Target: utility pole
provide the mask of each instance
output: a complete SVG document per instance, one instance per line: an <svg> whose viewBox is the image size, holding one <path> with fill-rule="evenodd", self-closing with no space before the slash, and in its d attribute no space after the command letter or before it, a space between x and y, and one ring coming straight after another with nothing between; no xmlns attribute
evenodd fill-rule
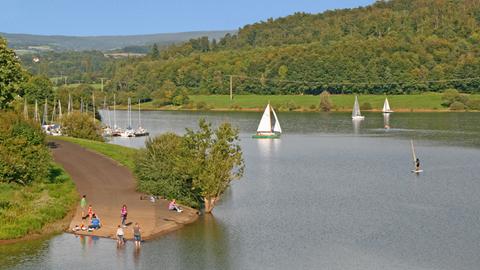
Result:
<svg viewBox="0 0 480 270"><path fill-rule="evenodd" d="M95 98L94 93L92 93L92 97L93 109L93 121L95 124Z"/></svg>
<svg viewBox="0 0 480 270"><path fill-rule="evenodd" d="M230 79L230 100L233 100L233 75L229 75Z"/></svg>
<svg viewBox="0 0 480 270"><path fill-rule="evenodd" d="M101 92L103 92L104 84L104 78L100 78L101 80Z"/></svg>

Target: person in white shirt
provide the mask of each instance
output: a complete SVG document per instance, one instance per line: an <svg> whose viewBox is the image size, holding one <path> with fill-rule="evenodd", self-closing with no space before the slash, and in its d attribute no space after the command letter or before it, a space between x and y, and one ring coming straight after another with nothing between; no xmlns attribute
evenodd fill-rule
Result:
<svg viewBox="0 0 480 270"><path fill-rule="evenodd" d="M119 245L123 245L125 243L124 236L124 231L121 225L118 225L117 232L116 231L117 239L117 244Z"/></svg>

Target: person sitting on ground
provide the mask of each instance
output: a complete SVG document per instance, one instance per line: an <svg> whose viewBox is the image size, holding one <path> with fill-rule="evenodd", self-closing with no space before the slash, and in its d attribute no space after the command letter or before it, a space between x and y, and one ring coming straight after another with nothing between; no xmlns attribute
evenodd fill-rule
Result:
<svg viewBox="0 0 480 270"><path fill-rule="evenodd" d="M90 224L89 229L99 229L101 226L100 221L95 214L92 215L91 226Z"/></svg>
<svg viewBox="0 0 480 270"><path fill-rule="evenodd" d="M117 242L120 246L121 245L125 244L124 235L124 231L121 225L118 225L117 232L116 231L117 238Z"/></svg>
<svg viewBox="0 0 480 270"><path fill-rule="evenodd" d="M168 208L169 208L170 211L184 212L183 211L176 203L176 201L174 198L169 204Z"/></svg>
<svg viewBox="0 0 480 270"><path fill-rule="evenodd" d="M80 230L80 226L79 225L75 225L73 229L72 227L72 231L75 232L79 231Z"/></svg>

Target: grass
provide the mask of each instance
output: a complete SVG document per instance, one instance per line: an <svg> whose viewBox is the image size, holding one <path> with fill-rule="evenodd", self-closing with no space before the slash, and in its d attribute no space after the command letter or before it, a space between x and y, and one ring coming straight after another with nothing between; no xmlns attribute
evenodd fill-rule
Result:
<svg viewBox="0 0 480 270"><path fill-rule="evenodd" d="M237 110L262 110L269 101L278 111L286 111L290 110L301 111L311 111L318 110L320 100L320 96L306 95L236 95L231 102L228 95L190 95L191 104L183 107L174 106L156 107L153 102L142 103L142 110L171 110L190 109ZM424 94L400 95L391 95L387 96L389 100L391 108L395 111L411 111L415 110L420 111L444 111L449 109L442 106L442 94L438 93L422 93ZM332 95L331 99L334 105L333 111L351 111L354 101L354 95ZM385 95L358 95L360 105L366 103L370 103L372 110L382 110ZM480 95L470 95L470 99L480 99ZM126 106L118 105L117 109L126 109Z"/></svg>
<svg viewBox="0 0 480 270"><path fill-rule="evenodd" d="M103 142L94 141L90 140L68 137L55 137L54 138L74 143L79 145L90 150L97 152L106 156L118 162L133 171L134 167L134 158L138 150L131 148L118 145L110 144Z"/></svg>
<svg viewBox="0 0 480 270"><path fill-rule="evenodd" d="M66 216L78 199L78 195L73 182L60 165L53 163L50 172L50 177L43 182L39 183L33 183L27 186L15 184L0 183L0 240L14 239L41 232L47 224L60 220Z"/></svg>

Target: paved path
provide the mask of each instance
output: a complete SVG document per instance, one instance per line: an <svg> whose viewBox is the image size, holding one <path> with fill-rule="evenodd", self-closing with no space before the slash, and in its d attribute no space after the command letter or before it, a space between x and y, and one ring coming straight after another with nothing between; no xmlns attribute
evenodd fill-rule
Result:
<svg viewBox="0 0 480 270"><path fill-rule="evenodd" d="M174 230L184 225L195 221L198 217L196 210L184 207L183 214L168 210L168 201L162 200L152 203L147 200L140 200L141 194L135 190L135 180L132 174L128 169L109 158L72 143L59 140L53 140L54 145L52 149L55 161L61 164L73 179L80 195L85 194L87 199L87 208L90 203L94 211L101 220L102 228L93 232L79 232L83 234L115 238L116 230L121 221L120 214L122 205L126 203L128 210L127 224L132 223L125 230L126 239L133 239L132 227L135 222L139 223L142 230L142 239L148 239ZM70 229L82 222L80 205L76 212L70 224Z"/></svg>

